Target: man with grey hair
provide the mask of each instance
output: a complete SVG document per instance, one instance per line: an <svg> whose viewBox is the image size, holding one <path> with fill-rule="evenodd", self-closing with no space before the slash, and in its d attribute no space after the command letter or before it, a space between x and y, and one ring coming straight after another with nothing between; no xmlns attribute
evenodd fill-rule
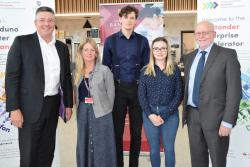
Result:
<svg viewBox="0 0 250 167"><path fill-rule="evenodd" d="M226 160L229 144L229 138L232 128L236 124L240 101L242 95L241 86L241 77L240 65L238 60L236 50L222 47L214 43L216 35L213 24L207 21L202 21L197 24L195 31L195 39L199 46L195 51L184 57L185 72L185 86L184 101L183 124L187 123L190 145L192 167L209 167L209 156L210 154L212 165L214 167L226 167Z"/></svg>
<svg viewBox="0 0 250 167"><path fill-rule="evenodd" d="M64 102L66 117L67 120L71 119L73 102L71 76L70 69L69 52L67 46L62 42L55 40L53 33L55 26L55 18L54 11L48 7L41 7L36 10L35 26L37 31L33 34L18 36L15 39L9 51L7 60L5 81L6 97L6 111L10 113L11 124L18 128L19 137L20 159L20 167L51 167L54 155L56 132L60 102L60 98L59 89L62 89L64 96Z"/></svg>

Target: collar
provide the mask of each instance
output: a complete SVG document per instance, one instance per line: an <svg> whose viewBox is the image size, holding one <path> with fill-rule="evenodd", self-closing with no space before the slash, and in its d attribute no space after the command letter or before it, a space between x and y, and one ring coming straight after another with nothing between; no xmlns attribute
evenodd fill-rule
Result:
<svg viewBox="0 0 250 167"><path fill-rule="evenodd" d="M121 37L125 37L126 38L124 34L123 34L121 29L118 33L118 37L123 38ZM130 38L136 36L135 32L133 31L130 37Z"/></svg>
<svg viewBox="0 0 250 167"><path fill-rule="evenodd" d="M198 53L200 53L202 51L206 51L207 52L207 56L208 55L211 49L214 44L214 43L211 44L204 50L199 49L201 48L198 49Z"/></svg>
<svg viewBox="0 0 250 167"><path fill-rule="evenodd" d="M95 66L93 71L95 72L99 70L101 64L99 63L101 62L96 62Z"/></svg>
<svg viewBox="0 0 250 167"><path fill-rule="evenodd" d="M40 42L48 44L53 45L55 44L56 40L54 35L52 35L52 40L48 43L40 36L38 32L37 33L39 41Z"/></svg>
<svg viewBox="0 0 250 167"><path fill-rule="evenodd" d="M161 69L158 65L154 64L155 72L157 70L162 71L164 70L161 70Z"/></svg>
<svg viewBox="0 0 250 167"><path fill-rule="evenodd" d="M95 66L94 67L93 72L91 72L89 77L89 82L91 82L91 79L90 78L92 78L94 73L98 71L101 65L100 62L96 62ZM83 76L81 75L80 79L78 84L76 84L77 88L79 86L83 79Z"/></svg>

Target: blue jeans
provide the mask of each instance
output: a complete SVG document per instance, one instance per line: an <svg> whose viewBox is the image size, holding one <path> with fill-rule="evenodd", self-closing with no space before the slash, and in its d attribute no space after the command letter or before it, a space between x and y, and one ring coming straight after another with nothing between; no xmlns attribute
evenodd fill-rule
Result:
<svg viewBox="0 0 250 167"><path fill-rule="evenodd" d="M144 126L147 139L150 146L150 158L152 167L160 167L161 162L160 157L160 150L161 138L163 143L165 156L165 167L174 167L175 165L175 154L174 147L176 135L179 123L179 117L178 112L176 112L168 117L162 125L158 126L154 126L150 120L143 111L143 124Z"/></svg>

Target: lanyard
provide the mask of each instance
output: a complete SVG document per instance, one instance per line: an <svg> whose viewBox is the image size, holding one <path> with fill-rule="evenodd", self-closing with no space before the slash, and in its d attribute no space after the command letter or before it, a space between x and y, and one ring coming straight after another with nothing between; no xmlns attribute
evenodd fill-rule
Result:
<svg viewBox="0 0 250 167"><path fill-rule="evenodd" d="M85 78L86 77L83 77L85 86L88 92L88 97L90 97L90 89Z"/></svg>

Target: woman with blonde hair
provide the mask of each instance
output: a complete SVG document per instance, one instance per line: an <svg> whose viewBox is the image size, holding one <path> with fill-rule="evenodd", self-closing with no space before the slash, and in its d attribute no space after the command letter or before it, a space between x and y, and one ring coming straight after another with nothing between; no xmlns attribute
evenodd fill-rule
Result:
<svg viewBox="0 0 250 167"><path fill-rule="evenodd" d="M99 60L100 60L98 48L96 42L92 39L89 38L79 46L76 62L75 79L74 79L77 114L77 149L76 153L77 159L77 167L116 167L116 157L113 122L111 112L113 107L115 90L113 76L108 67L100 64Z"/></svg>
<svg viewBox="0 0 250 167"><path fill-rule="evenodd" d="M149 64L143 68L141 72L138 93L139 101L143 111L143 123L146 134L150 147L150 158L152 167L160 167L160 149L161 141L163 142L165 157L165 167L175 167L175 158L174 145L179 122L178 107L180 104L183 96L182 85L180 70L178 68L173 62L171 55L169 51L168 41L163 37L159 37L154 39L151 46L151 52Z"/></svg>

